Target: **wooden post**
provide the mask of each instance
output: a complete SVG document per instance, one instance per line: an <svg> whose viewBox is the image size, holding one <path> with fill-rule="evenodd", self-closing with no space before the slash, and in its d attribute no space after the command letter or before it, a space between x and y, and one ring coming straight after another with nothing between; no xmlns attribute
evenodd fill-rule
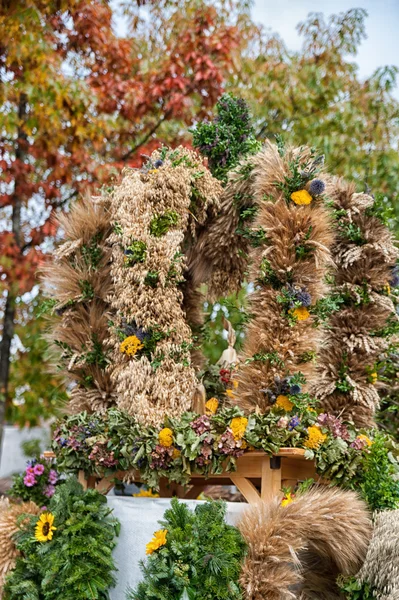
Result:
<svg viewBox="0 0 399 600"><path fill-rule="evenodd" d="M281 474L281 458L276 456L268 457L270 456L265 456L262 461L261 488L261 498L263 501L270 502L275 497L281 496L282 477Z"/></svg>

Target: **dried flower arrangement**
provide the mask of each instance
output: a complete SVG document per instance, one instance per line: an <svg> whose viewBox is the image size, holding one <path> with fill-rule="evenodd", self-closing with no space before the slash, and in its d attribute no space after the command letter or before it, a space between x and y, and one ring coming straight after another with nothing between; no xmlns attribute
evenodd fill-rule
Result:
<svg viewBox="0 0 399 600"><path fill-rule="evenodd" d="M109 304L107 298L112 288L109 263L110 251L105 242L111 231L109 212L109 195L105 190L101 197L93 199L86 197L76 203L69 212L59 217L59 223L64 232L65 240L55 251L53 261L44 267L44 280L45 290L51 300L52 326L50 339L61 352L57 360L68 382L75 383L68 408L74 413L82 410L103 411L114 402L114 388L110 375L112 369L105 344L108 337Z"/></svg>
<svg viewBox="0 0 399 600"><path fill-rule="evenodd" d="M399 318L396 312L394 288L398 283L396 263L399 253L391 233L375 212L375 199L367 193L355 193L355 186L342 180L328 181L327 195L336 220L337 237L332 252L335 268L332 280L332 294L335 301L331 315L323 334L324 342L318 356L317 377L312 388L313 394L319 399L324 410L351 420L359 427L370 427L374 425L374 416L379 403L378 365L384 352L389 351L392 335L399 330Z"/></svg>
<svg viewBox="0 0 399 600"><path fill-rule="evenodd" d="M254 282L254 290L248 296L248 309L252 316L247 328L240 365L235 378L238 384L233 401L248 412L254 410L265 411L282 396L291 402L291 397L302 393L306 382L314 376L314 362L308 359L316 354L318 347L318 335L312 313L325 292L324 277L330 264L330 248L333 238L330 216L323 197L325 182L318 178L322 164L322 157L318 157L308 148L293 149L268 143L262 151L252 158L252 200L256 211L249 230L251 237L249 256L249 281Z"/></svg>
<svg viewBox="0 0 399 600"><path fill-rule="evenodd" d="M181 286L185 281L186 258L184 252L195 245L196 231L217 208L220 186L194 153L183 148L170 151L164 148L154 153L145 169L127 171L121 183L112 194L110 210L113 230L107 241L112 249L110 274L115 289L108 299L114 316L110 329L111 360L113 365L111 378L115 385L117 406L146 424L160 424L167 414L179 414L190 409L197 384L196 375L190 352L195 342L188 320L200 306L200 299L192 295L195 289L186 287L186 299Z"/></svg>

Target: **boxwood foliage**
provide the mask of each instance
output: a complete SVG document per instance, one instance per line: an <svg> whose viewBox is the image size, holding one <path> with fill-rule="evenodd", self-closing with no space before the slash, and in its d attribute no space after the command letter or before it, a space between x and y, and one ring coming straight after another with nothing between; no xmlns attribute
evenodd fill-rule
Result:
<svg viewBox="0 0 399 600"><path fill-rule="evenodd" d="M21 555L17 560L16 566L7 578L4 593L4 600L109 600L108 589L115 584L114 572L115 566L111 553L116 544L115 539L119 532L119 522L111 516L112 510L108 508L106 498L95 490L84 491L82 487L74 478L70 478L64 485L60 486L48 505L47 510L53 514L55 530L52 541L38 542L34 536L37 517L33 517L21 524L20 530L16 535L16 543Z"/></svg>
<svg viewBox="0 0 399 600"><path fill-rule="evenodd" d="M189 600L242 600L242 593L238 585L241 562L245 554L245 543L238 529L225 523L226 505L220 501L211 501L198 505L194 512L174 498L169 509L165 512L164 519L160 524L162 528L167 530L166 544L155 550L141 566L144 578L137 588L128 592L127 600L178 600L182 598Z"/></svg>

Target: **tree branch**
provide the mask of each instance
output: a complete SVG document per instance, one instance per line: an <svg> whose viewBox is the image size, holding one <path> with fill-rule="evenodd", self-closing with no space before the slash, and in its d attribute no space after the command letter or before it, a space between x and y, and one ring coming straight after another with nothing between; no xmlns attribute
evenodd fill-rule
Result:
<svg viewBox="0 0 399 600"><path fill-rule="evenodd" d="M163 122L168 119L171 113L171 110L169 110L157 121L146 135L132 148L123 155L120 159L125 162L127 160L143 145L147 142L150 137L154 134Z"/></svg>

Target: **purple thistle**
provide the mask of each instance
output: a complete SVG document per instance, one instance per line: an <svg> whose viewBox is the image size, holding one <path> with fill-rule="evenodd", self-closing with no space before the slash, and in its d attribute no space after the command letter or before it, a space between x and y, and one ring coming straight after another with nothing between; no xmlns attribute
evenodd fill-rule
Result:
<svg viewBox="0 0 399 600"><path fill-rule="evenodd" d="M301 287L296 285L287 284L287 288L290 299L291 299L290 306L292 309L298 301L302 306L307 307L311 306L312 299L310 294L305 287Z"/></svg>
<svg viewBox="0 0 399 600"><path fill-rule="evenodd" d="M395 265L395 266L391 268L391 277L389 281L389 284L393 287L397 287L399 284L399 266L397 265Z"/></svg>
<svg viewBox="0 0 399 600"><path fill-rule="evenodd" d="M143 342L149 335L144 329L136 325L136 323L134 322L129 323L125 320L123 320L122 323L122 329L124 333L127 337L133 336L133 335L137 337L140 341L141 342Z"/></svg>
<svg viewBox="0 0 399 600"><path fill-rule="evenodd" d="M310 183L309 188L309 193L313 196L318 196L322 194L325 190L325 184L322 180L318 179L315 179Z"/></svg>

